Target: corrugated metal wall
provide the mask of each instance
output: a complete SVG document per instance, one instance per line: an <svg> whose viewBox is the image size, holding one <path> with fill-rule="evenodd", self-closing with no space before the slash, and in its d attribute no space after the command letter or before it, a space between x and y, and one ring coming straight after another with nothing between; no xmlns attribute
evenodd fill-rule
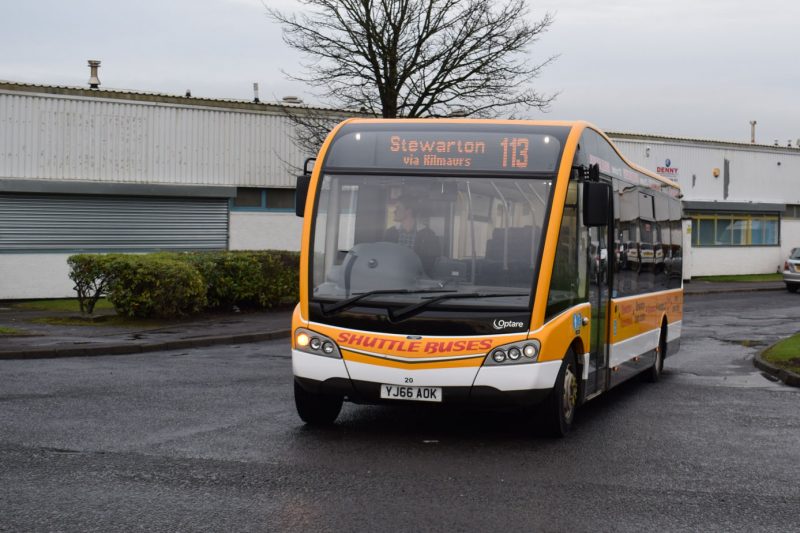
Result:
<svg viewBox="0 0 800 533"><path fill-rule="evenodd" d="M296 178L285 162L300 166L304 158L287 135L291 125L286 118L276 113L243 111L148 102L119 101L70 96L9 92L0 92L0 177L36 179L144 183L250 186L255 187L294 187Z"/></svg>
<svg viewBox="0 0 800 533"><path fill-rule="evenodd" d="M612 138L614 143L629 160L655 173L659 167L666 167L666 160L670 159L670 167L678 170L678 175L670 177L681 185L685 200L706 200L713 201L800 204L800 150L775 151L756 147L733 148L665 141L616 139ZM727 162L729 173L726 184L725 167ZM714 176L714 168L720 171L718 176Z"/></svg>
<svg viewBox="0 0 800 533"><path fill-rule="evenodd" d="M0 251L8 253L68 251L74 253L83 251L90 252L227 249L228 240L228 201L223 198L183 198L112 196L23 194L0 194Z"/></svg>

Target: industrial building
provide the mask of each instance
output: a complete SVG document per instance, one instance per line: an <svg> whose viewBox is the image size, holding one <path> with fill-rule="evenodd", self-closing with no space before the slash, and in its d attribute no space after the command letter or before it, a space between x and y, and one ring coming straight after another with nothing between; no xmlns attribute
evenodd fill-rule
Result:
<svg viewBox="0 0 800 533"><path fill-rule="evenodd" d="M684 277L777 272L793 247L800 247L800 141L774 142L770 144L740 143L634 134L610 133L609 135L623 154L631 161L642 167L678 182L682 186L685 234Z"/></svg>
<svg viewBox="0 0 800 533"><path fill-rule="evenodd" d="M307 156L293 144L293 124L286 116L287 109L345 116L345 112L301 105L296 99L273 103L225 100L108 89L48 86L0 81L0 299L63 297L75 296L65 260L74 253L137 252L184 250L299 249L302 221L293 215L295 174ZM700 275L775 272L791 247L800 246L800 149L795 147L732 143L617 133L610 135L625 156L636 164L680 182L684 196L684 275Z"/></svg>
<svg viewBox="0 0 800 533"><path fill-rule="evenodd" d="M294 216L295 175L305 158L292 141L292 124L287 118L287 108L310 109L293 99L278 103L233 101L93 88L62 87L0 82L0 299L74 296L65 259L74 253L139 252L178 250L298 249L302 221Z"/></svg>

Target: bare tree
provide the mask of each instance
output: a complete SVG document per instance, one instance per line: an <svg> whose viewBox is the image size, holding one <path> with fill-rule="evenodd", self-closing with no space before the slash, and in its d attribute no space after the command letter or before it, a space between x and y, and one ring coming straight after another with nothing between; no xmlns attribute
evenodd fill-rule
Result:
<svg viewBox="0 0 800 533"><path fill-rule="evenodd" d="M333 107L355 110L387 118L437 117L457 115L486 117L512 114L531 109L546 110L555 97L536 91L531 83L556 56L539 63L529 61L527 50L554 21L548 12L538 22L530 22L530 11L525 0L298 0L309 10L299 14L289 14L267 7L269 16L283 26L283 41L307 57L303 73L289 76L314 88L319 98Z"/></svg>

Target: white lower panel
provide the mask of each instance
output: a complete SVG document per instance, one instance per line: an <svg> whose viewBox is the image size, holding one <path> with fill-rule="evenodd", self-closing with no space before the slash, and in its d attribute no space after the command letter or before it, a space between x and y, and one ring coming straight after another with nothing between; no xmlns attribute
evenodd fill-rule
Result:
<svg viewBox="0 0 800 533"><path fill-rule="evenodd" d="M292 362L294 375L320 381L336 377L383 384L444 387L453 386L488 386L503 391L542 389L550 389L554 386L562 361L502 366L432 369L401 369L324 357L292 350Z"/></svg>
<svg viewBox="0 0 800 533"><path fill-rule="evenodd" d="M661 329L655 329L627 340L613 344L609 347L611 367L617 366L645 353L645 352L655 349L658 345L660 333ZM667 342L671 342L681 337L682 321L677 321L672 323L668 324L667 333Z"/></svg>
<svg viewBox="0 0 800 533"><path fill-rule="evenodd" d="M423 369L409 369L395 368L356 362L347 360L346 364L350 377L354 380L397 385L430 386L471 386L475 378L477 367L463 368Z"/></svg>
<svg viewBox="0 0 800 533"><path fill-rule="evenodd" d="M349 378L343 359L326 357L307 353L296 350L292 350L292 362L293 372L295 376L312 379L319 381L323 381L330 378Z"/></svg>
<svg viewBox="0 0 800 533"><path fill-rule="evenodd" d="M619 366L633 358L657 347L660 333L660 329L655 329L620 342L611 345L609 350L610 354L609 358L611 367Z"/></svg>
<svg viewBox="0 0 800 533"><path fill-rule="evenodd" d="M562 363L560 360L537 363L502 366L491 366L481 367L474 383L475 386L488 386L503 391L542 389L549 389L553 388Z"/></svg>

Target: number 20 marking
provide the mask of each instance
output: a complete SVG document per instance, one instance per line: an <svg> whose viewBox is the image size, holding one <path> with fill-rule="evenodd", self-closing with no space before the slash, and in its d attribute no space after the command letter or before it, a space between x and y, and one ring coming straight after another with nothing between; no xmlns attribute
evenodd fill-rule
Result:
<svg viewBox="0 0 800 533"><path fill-rule="evenodd" d="M409 377L405 377L404 380L404 382L408 384L413 383L413 378Z"/></svg>

